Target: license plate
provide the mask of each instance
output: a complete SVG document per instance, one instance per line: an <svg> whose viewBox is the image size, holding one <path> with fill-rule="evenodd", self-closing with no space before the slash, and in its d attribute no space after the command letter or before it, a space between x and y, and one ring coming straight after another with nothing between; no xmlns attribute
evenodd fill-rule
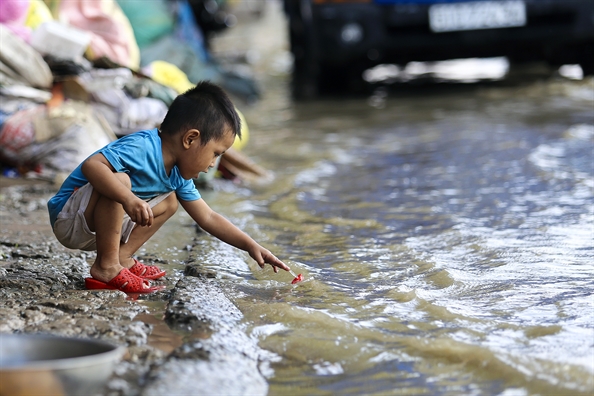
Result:
<svg viewBox="0 0 594 396"><path fill-rule="evenodd" d="M480 1L459 3L437 4L432 5L429 9L429 15L430 27L433 32L442 32L500 28L517 27L526 25L526 9L524 1L514 0L508 1Z"/></svg>

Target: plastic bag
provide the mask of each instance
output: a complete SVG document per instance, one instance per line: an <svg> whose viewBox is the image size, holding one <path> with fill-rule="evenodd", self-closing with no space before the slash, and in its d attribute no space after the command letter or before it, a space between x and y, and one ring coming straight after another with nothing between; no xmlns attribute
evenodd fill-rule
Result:
<svg viewBox="0 0 594 396"><path fill-rule="evenodd" d="M2 45L2 51L0 51L0 62L11 69L16 74L21 77L29 85L34 87L45 88L51 87L53 80L53 76L49 67L40 54L28 44L9 30L6 26L0 24L0 42Z"/></svg>

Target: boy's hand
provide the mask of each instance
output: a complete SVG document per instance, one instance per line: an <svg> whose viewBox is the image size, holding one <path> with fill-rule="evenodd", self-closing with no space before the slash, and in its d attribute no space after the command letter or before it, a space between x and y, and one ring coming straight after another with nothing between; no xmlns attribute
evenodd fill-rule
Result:
<svg viewBox="0 0 594 396"><path fill-rule="evenodd" d="M154 218L153 212L148 203L137 197L130 191L130 182L129 177L125 176L127 180L124 183L124 176L120 177L116 176L115 170L111 164L104 155L99 153L92 156L83 162L81 169L83 173L88 180L99 193L113 201L121 203L124 210L130 217L132 221L141 226L152 226Z"/></svg>
<svg viewBox="0 0 594 396"><path fill-rule="evenodd" d="M279 268L280 268L286 271L290 271L290 268L268 250L258 245L254 249L250 249L249 252L250 256L256 261L261 268L265 268L265 264L269 264L272 266L275 273L278 273Z"/></svg>
<svg viewBox="0 0 594 396"><path fill-rule="evenodd" d="M153 222L154 218L152 209L149 204L145 201L139 198L134 196L131 200L123 205L125 212L129 215L131 220L140 226L151 226Z"/></svg>
<svg viewBox="0 0 594 396"><path fill-rule="evenodd" d="M271 265L275 273L278 273L279 268L289 272L291 269L269 251L261 246L245 233L224 217L214 211L205 203L203 199L193 201L188 201L180 200L179 202L186 211L201 228L212 235L229 244L247 252L258 264L263 269L267 263Z"/></svg>

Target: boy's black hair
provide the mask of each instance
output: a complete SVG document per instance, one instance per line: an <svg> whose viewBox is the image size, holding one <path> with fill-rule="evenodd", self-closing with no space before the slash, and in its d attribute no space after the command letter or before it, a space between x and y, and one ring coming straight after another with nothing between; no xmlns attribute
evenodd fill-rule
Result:
<svg viewBox="0 0 594 396"><path fill-rule="evenodd" d="M233 104L227 94L219 86L207 81L200 82L194 87L176 97L169 109L161 125L160 130L162 134L171 136L191 129L198 129L200 133L200 141L203 146L213 139L218 140L224 136L225 129L229 127L234 135L241 138L241 120Z"/></svg>

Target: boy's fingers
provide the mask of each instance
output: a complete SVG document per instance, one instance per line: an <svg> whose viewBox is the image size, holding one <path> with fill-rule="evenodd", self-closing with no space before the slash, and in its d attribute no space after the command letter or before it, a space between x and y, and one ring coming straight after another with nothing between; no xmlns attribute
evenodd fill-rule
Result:
<svg viewBox="0 0 594 396"><path fill-rule="evenodd" d="M154 218L153 216L152 209L146 205L143 205L143 206L140 213L140 220L139 224L142 226L151 226L153 222Z"/></svg>
<svg viewBox="0 0 594 396"><path fill-rule="evenodd" d="M272 266L275 273L278 273L279 269L280 268L286 271L290 271L290 268L274 255L268 251L264 251L261 257L263 261L257 260L258 265L262 268L264 268L266 263Z"/></svg>
<svg viewBox="0 0 594 396"><path fill-rule="evenodd" d="M267 260L269 264L273 266L276 270L277 267L279 267L287 271L289 270L289 267L286 266L286 264L279 260L279 258L272 254L271 254L269 259Z"/></svg>
<svg viewBox="0 0 594 396"><path fill-rule="evenodd" d="M274 257L275 258L268 263L272 266L273 266L275 273L278 273L278 268L282 268L283 270L288 271L290 270L289 267L280 260L278 258Z"/></svg>
<svg viewBox="0 0 594 396"><path fill-rule="evenodd" d="M276 266L281 268L286 271L289 271L290 269L287 265L282 262L281 260L277 259L277 261Z"/></svg>

